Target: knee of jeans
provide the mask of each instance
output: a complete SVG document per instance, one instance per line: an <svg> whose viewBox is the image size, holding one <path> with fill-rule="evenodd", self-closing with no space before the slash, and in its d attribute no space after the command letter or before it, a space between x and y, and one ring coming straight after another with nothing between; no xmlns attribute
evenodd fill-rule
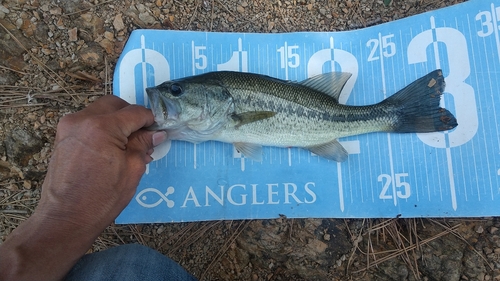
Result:
<svg viewBox="0 0 500 281"><path fill-rule="evenodd" d="M149 247L139 244L125 244L123 245L117 246L125 251L135 252L139 252L141 253L143 252L156 251L152 249Z"/></svg>

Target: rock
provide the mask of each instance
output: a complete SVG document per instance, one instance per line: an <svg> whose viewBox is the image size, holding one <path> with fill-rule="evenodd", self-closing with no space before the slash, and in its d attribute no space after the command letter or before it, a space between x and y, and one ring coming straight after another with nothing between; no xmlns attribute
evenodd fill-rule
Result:
<svg viewBox="0 0 500 281"><path fill-rule="evenodd" d="M91 13L85 13L80 15L80 17L75 21L75 25L80 31L84 30L86 32L80 32L80 36L86 41L92 41L100 35L102 35L105 31L104 24L104 20L99 17L94 15Z"/></svg>
<svg viewBox="0 0 500 281"><path fill-rule="evenodd" d="M10 10L5 7L6 6L0 5L0 17L1 19L5 18L5 15L9 14Z"/></svg>
<svg viewBox="0 0 500 281"><path fill-rule="evenodd" d="M68 40L72 42L74 42L78 40L78 38L77 34L78 30L77 27L75 27L73 28L68 30Z"/></svg>
<svg viewBox="0 0 500 281"><path fill-rule="evenodd" d="M114 53L114 43L109 40L106 38L105 38L99 42L99 45L105 50L107 54L113 55Z"/></svg>
<svg viewBox="0 0 500 281"><path fill-rule="evenodd" d="M68 14L77 12L92 7L92 5L86 1L76 0L65 0L63 1L58 1L58 3L62 8L65 14Z"/></svg>
<svg viewBox="0 0 500 281"><path fill-rule="evenodd" d="M26 67L26 63L24 62L22 54L24 53L24 49L20 48L16 41L2 28L0 28L0 64L11 68L15 70L21 70ZM26 36L23 35L21 31L17 29L15 25L4 19L0 19L0 24L1 24L28 49L32 48L34 44L33 40L29 40Z"/></svg>
<svg viewBox="0 0 500 281"><path fill-rule="evenodd" d="M10 165L8 162L0 160L0 180L3 180L8 178L11 177L12 173L11 172Z"/></svg>
<svg viewBox="0 0 500 281"><path fill-rule="evenodd" d="M0 85L14 85L19 79L20 78L13 73L11 72L7 72L0 75Z"/></svg>
<svg viewBox="0 0 500 281"><path fill-rule="evenodd" d="M29 161L33 156L36 153L40 151L44 144L42 140L31 132L19 127L12 129L9 135L5 138L4 143L5 148L8 159L10 162L22 167L28 165Z"/></svg>
<svg viewBox="0 0 500 281"><path fill-rule="evenodd" d="M491 235L492 234L496 234L498 230L498 228L496 227L491 227L490 230Z"/></svg>
<svg viewBox="0 0 500 281"><path fill-rule="evenodd" d="M78 54L83 64L92 67L103 66L104 64L103 51L102 47L95 43L91 42L88 47L81 50Z"/></svg>
<svg viewBox="0 0 500 281"><path fill-rule="evenodd" d="M156 21L156 19L148 12L143 12L139 14L139 18L144 24L149 25L153 25Z"/></svg>
<svg viewBox="0 0 500 281"><path fill-rule="evenodd" d="M122 14L120 13L116 15L113 21L113 25L116 31L120 31L124 29L125 27L124 23L122 19Z"/></svg>
<svg viewBox="0 0 500 281"><path fill-rule="evenodd" d="M36 26L36 31L34 35L35 39L36 39L41 42L45 42L48 40L49 36L48 37L49 29L48 25L43 22L38 22Z"/></svg>

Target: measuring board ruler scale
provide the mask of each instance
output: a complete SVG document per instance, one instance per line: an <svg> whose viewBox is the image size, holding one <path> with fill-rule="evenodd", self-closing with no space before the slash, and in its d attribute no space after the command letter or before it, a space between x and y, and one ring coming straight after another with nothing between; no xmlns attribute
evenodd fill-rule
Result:
<svg viewBox="0 0 500 281"><path fill-rule="evenodd" d="M229 144L212 141L196 144L179 141L166 142L155 149L154 161L149 164L132 201L117 219L117 223L173 222L230 219L265 219L279 216L327 218L358 217L467 217L500 215L500 134L499 130L500 98L500 1L475 0L393 22L354 31L334 32L310 32L275 34L223 33L152 30L137 30L132 33L117 64L114 76L114 93L129 102L149 106L144 89L169 80L214 71L228 70L259 73L283 79L300 81L321 73L340 71L353 73L340 95L340 102L351 105L365 105L379 102L432 70L442 69L447 85L441 104L456 116L460 126L448 132L425 134L397 134L375 133L343 138L339 140L349 152L349 159L342 163L328 161L302 149L265 147L262 163L244 157Z"/></svg>

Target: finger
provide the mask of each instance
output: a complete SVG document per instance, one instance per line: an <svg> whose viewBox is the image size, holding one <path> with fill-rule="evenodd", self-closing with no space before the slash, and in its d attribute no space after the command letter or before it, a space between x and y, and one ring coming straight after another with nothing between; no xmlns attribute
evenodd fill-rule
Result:
<svg viewBox="0 0 500 281"><path fill-rule="evenodd" d="M134 170L141 174L143 173L142 169L144 165L150 163L152 160L151 156L150 156L153 149L153 135L157 132L144 130L140 130L131 134L131 135L127 144L127 156L129 159L130 164L135 168L131 169Z"/></svg>
<svg viewBox="0 0 500 281"><path fill-rule="evenodd" d="M81 111L80 111L75 114L82 115L87 115L85 116L93 115L108 114L119 110L129 105L129 103L122 99L118 97L111 95L107 95L102 97L101 97L87 107Z"/></svg>
<svg viewBox="0 0 500 281"><path fill-rule="evenodd" d="M150 126L154 123L154 117L151 110L141 106L135 105L129 105L110 115L110 122L119 129L124 136L128 137L134 132L142 128Z"/></svg>

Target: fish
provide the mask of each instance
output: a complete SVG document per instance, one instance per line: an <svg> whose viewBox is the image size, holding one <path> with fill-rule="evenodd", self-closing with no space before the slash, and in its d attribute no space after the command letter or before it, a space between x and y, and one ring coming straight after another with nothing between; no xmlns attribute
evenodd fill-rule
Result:
<svg viewBox="0 0 500 281"><path fill-rule="evenodd" d="M148 129L166 131L169 139L198 143L210 140L231 143L245 156L256 161L262 161L262 146L291 147L299 147L330 160L342 162L348 159L348 151L338 142L338 138L374 132L411 133L426 133L450 130L458 126L457 119L449 110L440 107L440 101L445 89L445 83L442 70L437 69L416 80L386 99L376 104L355 106L339 104L339 95L352 74L344 72L333 72L321 74L299 82L283 80L260 74L242 72L224 71L211 72L164 82L154 87L147 87L146 92L156 122Z"/></svg>

